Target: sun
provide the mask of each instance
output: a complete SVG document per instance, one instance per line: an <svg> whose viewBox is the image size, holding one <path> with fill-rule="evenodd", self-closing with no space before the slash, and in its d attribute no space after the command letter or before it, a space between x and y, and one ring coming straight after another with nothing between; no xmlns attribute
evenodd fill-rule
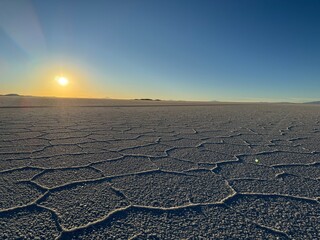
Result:
<svg viewBox="0 0 320 240"><path fill-rule="evenodd" d="M66 77L62 76L58 76L56 77L56 81L57 81L59 85L64 86L68 85L69 83L69 81Z"/></svg>

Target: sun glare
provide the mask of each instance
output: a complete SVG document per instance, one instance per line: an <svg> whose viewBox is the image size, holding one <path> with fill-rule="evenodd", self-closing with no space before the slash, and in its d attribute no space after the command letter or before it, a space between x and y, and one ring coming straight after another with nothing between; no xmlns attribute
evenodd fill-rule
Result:
<svg viewBox="0 0 320 240"><path fill-rule="evenodd" d="M64 86L68 85L69 81L66 77L61 76L57 76L56 79L59 85Z"/></svg>

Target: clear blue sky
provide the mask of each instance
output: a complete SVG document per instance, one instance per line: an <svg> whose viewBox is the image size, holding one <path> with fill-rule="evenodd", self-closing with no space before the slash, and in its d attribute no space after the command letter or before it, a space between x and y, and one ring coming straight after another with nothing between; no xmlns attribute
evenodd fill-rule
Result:
<svg viewBox="0 0 320 240"><path fill-rule="evenodd" d="M69 74L74 82L78 82L79 96L89 96L123 98L150 98L200 100L257 101L306 101L320 99L320 1L309 0L251 0L192 1L158 0L117 0L113 1L103 0L82 1L78 0L0 0L0 93L17 92L23 94L48 95L64 95L60 93L49 92L44 83L50 80L54 74ZM80 81L84 86L79 86Z"/></svg>

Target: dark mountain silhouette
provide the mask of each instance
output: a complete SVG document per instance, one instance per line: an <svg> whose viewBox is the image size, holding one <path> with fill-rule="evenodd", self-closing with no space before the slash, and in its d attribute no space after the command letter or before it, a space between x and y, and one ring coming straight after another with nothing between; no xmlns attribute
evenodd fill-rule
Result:
<svg viewBox="0 0 320 240"><path fill-rule="evenodd" d="M8 94L0 95L1 96L11 96L15 97L22 96L18 94L10 93L12 94Z"/></svg>
<svg viewBox="0 0 320 240"><path fill-rule="evenodd" d="M312 102L307 102L304 104L320 104L320 101L314 101Z"/></svg>

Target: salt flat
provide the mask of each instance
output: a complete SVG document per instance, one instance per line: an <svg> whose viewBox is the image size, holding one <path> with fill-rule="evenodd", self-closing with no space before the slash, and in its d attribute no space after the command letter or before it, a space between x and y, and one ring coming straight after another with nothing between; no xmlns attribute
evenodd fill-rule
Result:
<svg viewBox="0 0 320 240"><path fill-rule="evenodd" d="M320 106L288 104L240 104L137 101L87 100L68 100L32 98L9 98L1 97L0 105L0 239L200 239L320 239L320 123Z"/></svg>

